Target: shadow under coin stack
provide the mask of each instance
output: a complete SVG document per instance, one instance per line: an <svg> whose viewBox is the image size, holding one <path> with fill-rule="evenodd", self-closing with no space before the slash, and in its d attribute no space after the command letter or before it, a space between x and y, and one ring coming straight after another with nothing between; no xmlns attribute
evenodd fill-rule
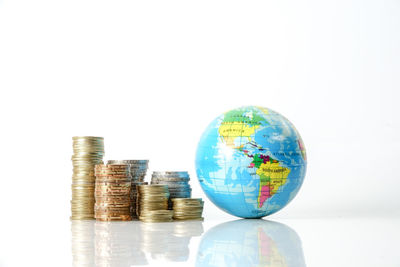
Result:
<svg viewBox="0 0 400 267"><path fill-rule="evenodd" d="M95 165L103 163L104 149L104 137L82 136L76 136L72 138L73 142L73 154L72 158L73 168L73 172L71 190L72 188L71 213L71 219L75 220L94 219L94 205L95 199L94 195L95 185L95 176L94 169Z"/></svg>
<svg viewBox="0 0 400 267"><path fill-rule="evenodd" d="M120 220L125 221L132 220L130 209L131 202L130 199L131 183L129 173L129 166L124 164L110 164L108 165L100 164L95 167L96 182L95 195L96 200L95 207L95 219L102 221L118 221Z"/></svg>
<svg viewBox="0 0 400 267"><path fill-rule="evenodd" d="M138 205L137 200L137 186L140 185L147 185L148 183L143 181L147 173L148 166L149 160L110 160L106 163L111 164L125 164L129 165L131 181L131 215L133 219L138 219L138 213L137 209Z"/></svg>
<svg viewBox="0 0 400 267"><path fill-rule="evenodd" d="M139 219L144 222L167 222L172 221L173 211L168 210L168 205L169 193L167 185L139 185L138 188L139 196L138 194L139 212Z"/></svg>
<svg viewBox="0 0 400 267"><path fill-rule="evenodd" d="M158 184L167 185L170 193L169 205L169 209L172 209L172 204L171 199L176 198L190 198L192 189L189 184L190 178L188 172L184 171L172 171L158 172L154 171L152 175L151 184Z"/></svg>
<svg viewBox="0 0 400 267"><path fill-rule="evenodd" d="M172 199L173 205L173 209L174 213L173 216L174 220L203 220L202 216L203 208L204 203L203 203L202 199L198 198L174 198L176 199Z"/></svg>

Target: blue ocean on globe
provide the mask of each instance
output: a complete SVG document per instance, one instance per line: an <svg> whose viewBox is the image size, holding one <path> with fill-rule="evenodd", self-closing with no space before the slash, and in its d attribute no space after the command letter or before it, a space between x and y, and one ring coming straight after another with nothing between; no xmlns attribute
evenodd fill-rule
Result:
<svg viewBox="0 0 400 267"><path fill-rule="evenodd" d="M290 121L278 113L267 108L252 106L247 106L228 111L212 121L203 134L199 142L196 154L196 172L203 191L212 202L221 209L233 215L244 218L259 218L276 212L288 204L298 192L304 180L307 162L304 144L298 132Z"/></svg>

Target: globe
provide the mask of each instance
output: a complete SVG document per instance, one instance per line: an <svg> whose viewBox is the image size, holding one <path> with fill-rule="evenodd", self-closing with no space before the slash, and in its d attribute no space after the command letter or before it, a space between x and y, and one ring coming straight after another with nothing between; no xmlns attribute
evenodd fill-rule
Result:
<svg viewBox="0 0 400 267"><path fill-rule="evenodd" d="M232 215L244 218L260 218L275 213L287 205L297 194L303 182L306 171L306 151L300 135L291 122L283 116L268 108L252 106L248 106L231 110L219 116L208 125L199 142L196 154L196 172L201 186L206 195L216 206Z"/></svg>
<svg viewBox="0 0 400 267"><path fill-rule="evenodd" d="M201 240L196 259L196 267L221 267L244 266L259 266L282 267L306 267L301 239L295 231L286 225L275 222L263 220L247 220L241 219L220 224L208 230Z"/></svg>

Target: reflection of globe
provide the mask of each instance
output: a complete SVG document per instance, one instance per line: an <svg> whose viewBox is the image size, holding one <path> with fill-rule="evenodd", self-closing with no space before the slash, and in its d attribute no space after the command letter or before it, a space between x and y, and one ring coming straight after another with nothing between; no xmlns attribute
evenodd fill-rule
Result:
<svg viewBox="0 0 400 267"><path fill-rule="evenodd" d="M209 230L202 238L198 251L196 262L196 267L217 266L215 267L248 266L294 267L305 267L305 262L301 242L299 237L296 232L284 224L262 220L237 220L218 225Z"/></svg>
<svg viewBox="0 0 400 267"><path fill-rule="evenodd" d="M300 188L306 172L306 153L301 137L292 124L283 116L269 109L251 106L235 109L227 112L218 117L211 123L203 134L198 146L196 158L196 171L202 188L211 201L219 207L230 214L245 218L259 218L273 213L281 209L292 200Z"/></svg>

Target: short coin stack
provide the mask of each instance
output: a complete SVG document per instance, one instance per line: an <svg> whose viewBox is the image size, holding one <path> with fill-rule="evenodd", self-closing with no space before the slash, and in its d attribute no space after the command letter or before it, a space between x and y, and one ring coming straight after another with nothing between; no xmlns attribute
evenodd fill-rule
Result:
<svg viewBox="0 0 400 267"><path fill-rule="evenodd" d="M96 164L103 163L104 149L104 137L82 136L76 136L72 138L73 142L73 157L72 155L73 171L72 182L71 219L75 220L90 219L94 219L94 205L95 199L94 195L95 185L95 177L94 168Z"/></svg>
<svg viewBox="0 0 400 267"><path fill-rule="evenodd" d="M176 220L203 220L202 215L204 202L199 198L174 198L176 199L172 199L173 205L173 212L174 210L173 218Z"/></svg>
<svg viewBox="0 0 400 267"><path fill-rule="evenodd" d="M122 164L112 164L106 165L100 164L95 166L96 183L95 196L96 200L95 207L95 219L103 221L111 221L118 220L127 221L132 219L130 211L131 201L130 197L131 191L131 183L129 173L129 166Z"/></svg>
<svg viewBox="0 0 400 267"><path fill-rule="evenodd" d="M132 182L131 193L131 215L133 219L138 219L139 213L139 203L138 198L139 200L138 186L143 185L148 185L148 183L146 182Z"/></svg>
<svg viewBox="0 0 400 267"><path fill-rule="evenodd" d="M170 199L177 198L190 198L192 189L189 184L190 178L188 172L184 171L166 171L164 172L153 172L151 182L151 184L160 184L167 185L170 193ZM170 200L169 204L169 208L172 208L172 204Z"/></svg>
<svg viewBox="0 0 400 267"><path fill-rule="evenodd" d="M139 193L138 197L139 209L139 220L146 222L159 222L172 221L173 212L168 209L168 204L169 194L168 187L164 185L139 185L138 187Z"/></svg>
<svg viewBox="0 0 400 267"><path fill-rule="evenodd" d="M172 216L173 218L173 211L171 210L155 210L151 211L148 211L140 216L139 217L140 220L144 222L171 222L173 221Z"/></svg>
<svg viewBox="0 0 400 267"><path fill-rule="evenodd" d="M126 164L128 165L130 170L131 184L131 215L133 219L137 219L138 217L137 212L137 208L138 204L136 203L137 197L137 186L140 185L147 185L148 183L143 181L147 172L149 160L108 160L107 164Z"/></svg>

